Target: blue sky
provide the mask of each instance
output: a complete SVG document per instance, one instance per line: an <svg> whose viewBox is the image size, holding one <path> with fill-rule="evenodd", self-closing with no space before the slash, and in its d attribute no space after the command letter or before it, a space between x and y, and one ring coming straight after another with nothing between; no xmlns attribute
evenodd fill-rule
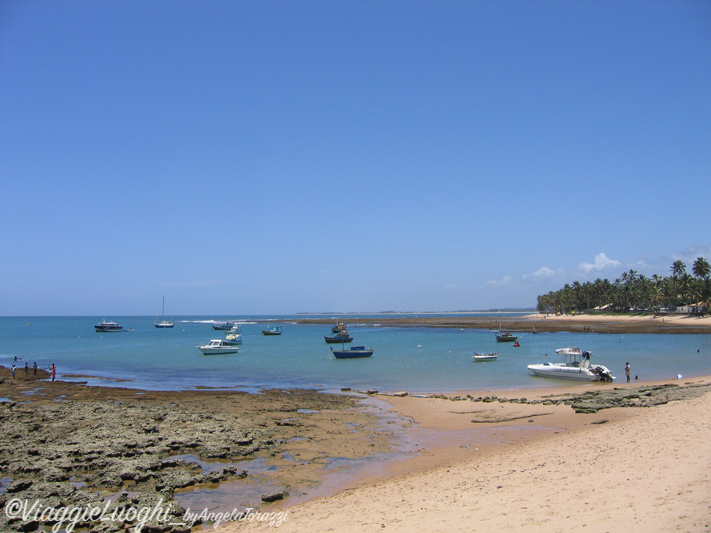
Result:
<svg viewBox="0 0 711 533"><path fill-rule="evenodd" d="M453 310L535 306L537 296L576 280L617 277L625 270L668 275L671 262L711 256L708 205L711 194L711 2L425 1L160 1L1 1L0 6L0 315L118 315L158 313L164 294L168 314L274 314L310 311Z"/></svg>

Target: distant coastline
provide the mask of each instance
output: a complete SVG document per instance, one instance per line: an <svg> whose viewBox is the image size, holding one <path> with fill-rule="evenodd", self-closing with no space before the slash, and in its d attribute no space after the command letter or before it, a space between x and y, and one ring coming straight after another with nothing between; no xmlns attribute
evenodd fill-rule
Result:
<svg viewBox="0 0 711 533"><path fill-rule="evenodd" d="M492 317L492 312L472 313L466 317L464 313L454 314L439 313L434 316L414 316L406 313L396 318L368 318L358 317L358 324L377 324L383 326L400 326L497 330L502 329L515 332L548 332L621 333L698 334L711 334L711 316L677 315L552 315L534 314L519 316L508 316L502 312L500 316ZM295 323L330 323L329 319L317 318L305 318ZM487 316L475 316L481 314Z"/></svg>
<svg viewBox="0 0 711 533"><path fill-rule="evenodd" d="M526 313L536 313L536 308L498 308L500 309L478 310L465 310L443 311L394 311L342 312L299 312L294 314L301 316L322 316L326 315L337 316L350 316L373 315L451 315L474 314L482 314L486 315L495 314Z"/></svg>

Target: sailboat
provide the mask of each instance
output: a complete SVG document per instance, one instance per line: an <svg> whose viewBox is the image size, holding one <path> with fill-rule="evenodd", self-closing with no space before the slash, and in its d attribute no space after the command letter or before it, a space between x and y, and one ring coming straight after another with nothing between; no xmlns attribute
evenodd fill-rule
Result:
<svg viewBox="0 0 711 533"><path fill-rule="evenodd" d="M154 322L154 327L157 328L173 328L175 323L164 319L165 299L163 295L163 307L162 316L163 318L161 322L158 322L158 316Z"/></svg>

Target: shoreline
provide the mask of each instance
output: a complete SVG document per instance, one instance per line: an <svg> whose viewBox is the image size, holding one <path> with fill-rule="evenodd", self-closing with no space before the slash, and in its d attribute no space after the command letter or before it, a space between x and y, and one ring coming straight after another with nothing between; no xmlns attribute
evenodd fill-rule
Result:
<svg viewBox="0 0 711 533"><path fill-rule="evenodd" d="M340 531L374 531L383 525L405 532L442 514L443 510L421 513L410 498L419 493L422 500L457 501L468 472L479 478L482 462L496 462L503 469L510 454L520 453L513 468L539 446L612 425L625 429L654 410L671 408L681 418L698 399L691 398L700 391L711 390L711 377L625 384L579 384L533 389L484 390L428 395L373 394L367 397L326 394L313 390L265 391L255 394L233 391L148 391L26 379L22 371L13 383L6 368L0 368L0 397L12 397L13 403L0 403L0 415L7 430L2 438L0 460L12 481L1 484L0 498L17 497L52 502L51 491L68 490L67 502L84 501L94 493L112 497L115 505L151 506L159 496L192 509L230 509L252 506L264 513L289 512L280 529L325 531L331 526ZM462 524L429 522L428 530L476 531L468 506L461 509L449 502L446 514ZM268 526L252 522L221 525L219 531L240 531ZM352 506L364 506L358 516L378 516L377 523L353 518ZM605 406L600 394L611 395L628 407ZM454 488L449 482L451 468L463 472ZM688 432L673 419L666 422L670 431ZM418 479L401 499L402 484ZM589 407L592 398L595 413L575 413L582 407ZM259 500L263 495L275 497L273 504ZM24 444L20 451L15 445L18 435ZM172 518L181 519L177 506ZM652 448L662 443L640 444ZM38 380L48 376L40 370Z"/></svg>
<svg viewBox="0 0 711 533"><path fill-rule="evenodd" d="M445 315L432 317L403 316L396 318L363 318L353 317L354 323L387 326L414 327L428 327L495 330L501 329L516 332L578 332L623 334L644 333L675 334L711 334L711 316L671 315L553 315L532 314L520 316L483 317L474 315L460 316ZM313 319L305 318L289 321L298 324L333 324L333 319Z"/></svg>
<svg viewBox="0 0 711 533"><path fill-rule="evenodd" d="M395 396L387 399L392 410L411 419L423 434L440 432L444 440L429 440L414 456L388 466L384 473L363 476L336 494L292 506L280 505L272 509L290 511L280 531L333 531L349 532L430 530L435 531L572 531L583 527L592 532L629 531L710 531L711 510L709 506L711 451L698 449L711 430L707 414L711 404L711 375L679 383L669 380L616 386L607 384L592 393L629 394L627 406L606 407L592 414L576 413L564 399L569 393L580 394L576 388L510 391L506 401L475 401L489 391L469 391L469 396L443 395L428 398ZM268 525L233 523L220 527L223 532L268 531ZM520 405L521 394L541 403ZM653 395L660 394L653 406L641 407ZM470 426L477 425L478 441Z"/></svg>

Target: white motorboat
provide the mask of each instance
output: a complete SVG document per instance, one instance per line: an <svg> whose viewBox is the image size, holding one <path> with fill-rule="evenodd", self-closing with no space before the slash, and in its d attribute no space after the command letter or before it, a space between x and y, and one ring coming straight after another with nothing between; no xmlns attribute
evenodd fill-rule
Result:
<svg viewBox="0 0 711 533"><path fill-rule="evenodd" d="M208 344L201 346L196 346L201 350L203 354L207 355L224 354L236 353L239 351L239 347L228 344L225 340L219 339L212 339Z"/></svg>
<svg viewBox="0 0 711 533"><path fill-rule="evenodd" d="M109 321L104 320L104 321L94 326L96 332L123 332L123 327L115 322Z"/></svg>
<svg viewBox="0 0 711 533"><path fill-rule="evenodd" d="M481 353L475 353L472 358L474 362L481 362L492 361L497 360L499 354L497 353L491 353L487 354Z"/></svg>
<svg viewBox="0 0 711 533"><path fill-rule="evenodd" d="M545 377L586 381L601 381L612 382L615 378L607 367L600 365L591 365L590 360L592 353L568 348L561 352L556 350L557 353L564 354L566 359L565 363L548 363L528 365L528 369L535 375Z"/></svg>

